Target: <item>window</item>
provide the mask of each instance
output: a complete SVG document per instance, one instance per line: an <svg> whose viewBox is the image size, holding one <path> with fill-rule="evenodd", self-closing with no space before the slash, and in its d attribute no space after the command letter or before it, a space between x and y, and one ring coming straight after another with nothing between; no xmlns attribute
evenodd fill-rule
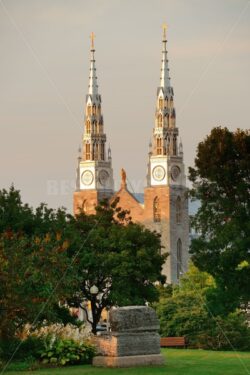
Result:
<svg viewBox="0 0 250 375"><path fill-rule="evenodd" d="M87 115L89 115L90 117L91 113L91 107L89 104L87 107Z"/></svg>
<svg viewBox="0 0 250 375"><path fill-rule="evenodd" d="M161 220L160 205L159 198L157 197L155 197L153 203L153 212L154 222L160 222Z"/></svg>
<svg viewBox="0 0 250 375"><path fill-rule="evenodd" d="M176 223L179 224L181 223L181 199L178 195L176 202Z"/></svg>
<svg viewBox="0 0 250 375"><path fill-rule="evenodd" d="M177 153L177 141L175 136L174 135L173 142L173 155L176 155Z"/></svg>
<svg viewBox="0 0 250 375"><path fill-rule="evenodd" d="M102 143L101 146L101 160L104 160L105 158L105 154L104 143Z"/></svg>
<svg viewBox="0 0 250 375"><path fill-rule="evenodd" d="M98 160L98 156L99 148L97 143L94 143L93 146L93 160Z"/></svg>
<svg viewBox="0 0 250 375"><path fill-rule="evenodd" d="M180 239L178 239L177 244L177 279L179 279L182 273L182 243Z"/></svg>
<svg viewBox="0 0 250 375"><path fill-rule="evenodd" d="M85 213L87 213L87 200L84 200L82 204L82 211Z"/></svg>
<svg viewBox="0 0 250 375"><path fill-rule="evenodd" d="M93 128L95 135L97 132L97 122L95 121L93 121Z"/></svg>
<svg viewBox="0 0 250 375"><path fill-rule="evenodd" d="M164 101L163 98L160 98L159 101L159 109L163 109L164 105Z"/></svg>
<svg viewBox="0 0 250 375"><path fill-rule="evenodd" d="M158 127L162 127L163 123L163 118L161 114L159 114L158 117Z"/></svg>
<svg viewBox="0 0 250 375"><path fill-rule="evenodd" d="M85 148L86 150L86 160L90 160L90 144L86 144Z"/></svg>
<svg viewBox="0 0 250 375"><path fill-rule="evenodd" d="M162 152L162 139L161 138L157 138L156 144L157 142L157 155L160 155Z"/></svg>
<svg viewBox="0 0 250 375"><path fill-rule="evenodd" d="M93 108L93 115L97 114L96 113L96 105L94 103Z"/></svg>
<svg viewBox="0 0 250 375"><path fill-rule="evenodd" d="M90 134L90 123L89 119L86 123L86 133L89 134Z"/></svg>

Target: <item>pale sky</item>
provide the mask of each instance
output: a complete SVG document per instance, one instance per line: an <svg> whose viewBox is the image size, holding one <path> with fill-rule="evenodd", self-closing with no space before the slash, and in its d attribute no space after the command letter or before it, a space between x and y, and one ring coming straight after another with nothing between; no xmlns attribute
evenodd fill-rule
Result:
<svg viewBox="0 0 250 375"><path fill-rule="evenodd" d="M20 189L24 200L35 207L41 202L47 202L50 207L66 206L71 212L78 149L83 131L83 116L88 83L90 32L94 32L96 36L96 60L99 89L102 96L105 131L112 150L114 174L118 188L121 168L125 169L135 192L142 192L146 173L148 145L154 123L156 92L160 75L162 24L168 23L168 52L171 81L174 88L177 123L183 143L186 169L193 164L197 144L217 125L226 126L230 129L249 128L250 71L250 0L46 0L0 0L0 188L8 188L13 181L16 188Z"/></svg>

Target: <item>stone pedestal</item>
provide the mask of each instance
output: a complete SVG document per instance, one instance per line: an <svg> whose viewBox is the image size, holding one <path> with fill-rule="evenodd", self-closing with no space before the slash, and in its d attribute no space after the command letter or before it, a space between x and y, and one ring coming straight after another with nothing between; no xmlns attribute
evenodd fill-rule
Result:
<svg viewBox="0 0 250 375"><path fill-rule="evenodd" d="M110 311L110 324L111 332L109 333L103 334L95 339L95 345L96 343L100 355L94 358L93 363L94 366L120 367L126 367L152 365L160 365L164 364L164 359L160 352L160 337L158 333L159 327L159 323L154 310L145 306L133 306L114 309Z"/></svg>

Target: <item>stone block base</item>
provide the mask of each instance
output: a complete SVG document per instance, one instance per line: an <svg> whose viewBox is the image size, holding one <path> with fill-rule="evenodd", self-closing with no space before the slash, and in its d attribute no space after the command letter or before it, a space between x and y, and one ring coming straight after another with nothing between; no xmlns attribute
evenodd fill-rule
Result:
<svg viewBox="0 0 250 375"><path fill-rule="evenodd" d="M126 356L119 357L103 356L98 356L94 357L93 362L93 366L100 367L128 367L156 365L164 365L165 361L164 357L160 354L150 354L152 355L148 355Z"/></svg>

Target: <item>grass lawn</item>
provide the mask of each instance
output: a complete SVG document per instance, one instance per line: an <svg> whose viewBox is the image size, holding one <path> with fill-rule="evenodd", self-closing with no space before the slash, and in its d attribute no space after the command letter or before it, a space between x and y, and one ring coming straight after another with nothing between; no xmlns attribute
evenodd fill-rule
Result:
<svg viewBox="0 0 250 375"><path fill-rule="evenodd" d="M182 349L178 350L172 349L164 349L162 352L166 358L166 366L150 367L141 367L125 369L118 369L96 368L89 366L78 366L55 369L43 369L32 372L28 371L7 371L3 374L28 375L55 375L133 375L204 375L245 375L250 374L250 353L234 352L218 352L198 350L189 350Z"/></svg>

